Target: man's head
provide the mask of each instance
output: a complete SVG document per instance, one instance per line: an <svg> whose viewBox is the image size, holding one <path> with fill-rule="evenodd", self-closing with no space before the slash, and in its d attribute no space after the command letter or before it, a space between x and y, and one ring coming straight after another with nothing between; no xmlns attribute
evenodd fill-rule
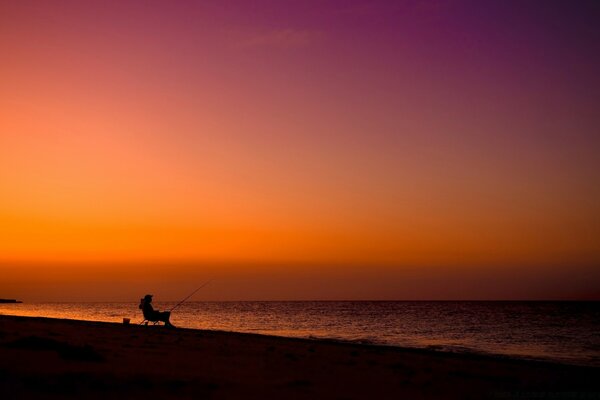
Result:
<svg viewBox="0 0 600 400"><path fill-rule="evenodd" d="M149 294L148 294L144 297L144 301L149 302L153 301L152 300L152 298L153 296Z"/></svg>

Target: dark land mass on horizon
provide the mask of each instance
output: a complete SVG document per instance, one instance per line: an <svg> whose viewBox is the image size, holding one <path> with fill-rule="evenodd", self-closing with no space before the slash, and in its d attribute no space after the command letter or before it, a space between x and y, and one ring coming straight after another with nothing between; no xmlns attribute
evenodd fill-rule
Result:
<svg viewBox="0 0 600 400"><path fill-rule="evenodd" d="M144 326L35 317L0 316L0 394L2 398L26 398L50 396L80 398L105 398L109 396L120 398L244 398L248 399L353 398L464 399L526 397L527 393L546 393L558 398L563 394L597 395L600 391L600 368L588 367L478 355L443 353L434 351L305 339L297 339L251 334L187 329L170 330L160 326Z"/></svg>
<svg viewBox="0 0 600 400"><path fill-rule="evenodd" d="M23 302L15 299L0 299L0 303L4 304L17 303L21 303Z"/></svg>

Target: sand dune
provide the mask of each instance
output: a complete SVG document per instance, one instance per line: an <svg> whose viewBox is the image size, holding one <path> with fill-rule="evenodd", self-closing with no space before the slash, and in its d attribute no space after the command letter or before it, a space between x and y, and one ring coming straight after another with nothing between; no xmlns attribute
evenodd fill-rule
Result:
<svg viewBox="0 0 600 400"><path fill-rule="evenodd" d="M312 398L347 399L384 398L426 399L503 398L538 398L542 394L556 398L571 396L575 393L589 398L600 391L600 372L598 368L581 367L480 356L441 353L429 351L274 337L248 334L184 329L170 330L156 326L141 326L54 319L0 316L0 397L4 399L21 398L107 398L200 398L295 399Z"/></svg>

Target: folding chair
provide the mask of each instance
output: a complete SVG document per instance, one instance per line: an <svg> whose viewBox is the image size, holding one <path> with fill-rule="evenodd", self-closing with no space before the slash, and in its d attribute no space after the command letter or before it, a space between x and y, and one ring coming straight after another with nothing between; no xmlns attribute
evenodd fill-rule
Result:
<svg viewBox="0 0 600 400"><path fill-rule="evenodd" d="M143 325L143 324L147 326L150 322L152 325L156 325L160 323L162 321L153 319L153 316L148 314L144 309L143 312L144 320L138 325Z"/></svg>

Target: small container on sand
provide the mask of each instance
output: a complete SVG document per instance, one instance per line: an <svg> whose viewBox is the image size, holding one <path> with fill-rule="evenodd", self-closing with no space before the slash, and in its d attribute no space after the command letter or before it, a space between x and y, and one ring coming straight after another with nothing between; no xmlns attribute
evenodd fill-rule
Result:
<svg viewBox="0 0 600 400"><path fill-rule="evenodd" d="M125 325L129 325L130 321L130 318L123 318L123 324Z"/></svg>

